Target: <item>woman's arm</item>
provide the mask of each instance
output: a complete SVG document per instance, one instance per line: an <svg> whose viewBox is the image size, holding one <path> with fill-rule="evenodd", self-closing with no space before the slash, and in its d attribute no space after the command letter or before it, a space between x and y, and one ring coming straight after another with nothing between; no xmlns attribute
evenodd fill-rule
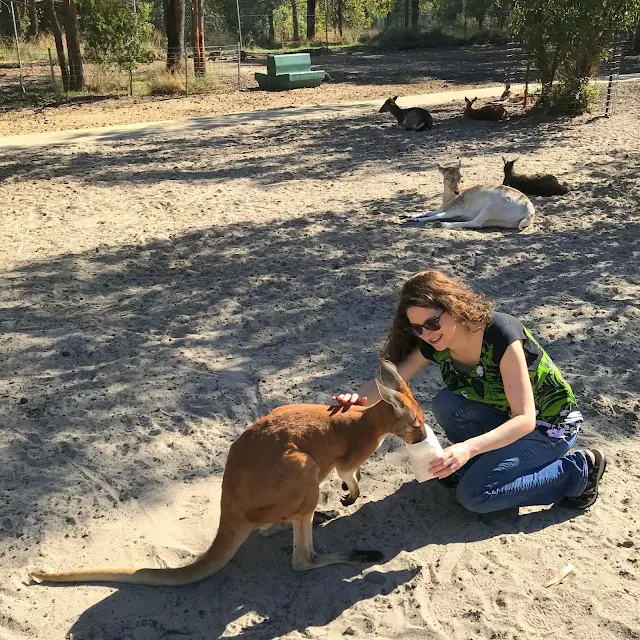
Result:
<svg viewBox="0 0 640 640"><path fill-rule="evenodd" d="M534 398L522 342L517 340L507 348L500 363L500 369L506 396L510 406L512 417L500 426L486 433L446 448L442 457L433 461L429 470L438 478L446 477L465 464L471 458L486 452L504 447L514 442L535 429L536 412Z"/></svg>
<svg viewBox="0 0 640 640"><path fill-rule="evenodd" d="M370 380L362 385L355 393L345 393L331 397L335 400L344 405L354 404L363 405L373 405L381 399L376 386L375 380ZM418 373L427 366L430 361L424 357L418 348L413 351L400 363L397 366L398 371L404 380L408 382Z"/></svg>

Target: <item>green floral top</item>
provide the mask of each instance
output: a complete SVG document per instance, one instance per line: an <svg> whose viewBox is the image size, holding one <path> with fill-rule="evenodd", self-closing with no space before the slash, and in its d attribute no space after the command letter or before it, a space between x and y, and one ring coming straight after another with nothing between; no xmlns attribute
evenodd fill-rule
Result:
<svg viewBox="0 0 640 640"><path fill-rule="evenodd" d="M491 324L485 329L480 359L477 367L462 371L455 366L448 349L439 351L424 341L420 343L420 350L424 357L439 364L443 381L453 392L471 400L481 402L510 415L510 408L505 392L500 370L500 362L508 346L517 340L522 340L535 400L536 412L536 427L552 438L568 438L577 433L583 419L578 410L574 393L558 368L545 351L516 317L502 313L495 313Z"/></svg>

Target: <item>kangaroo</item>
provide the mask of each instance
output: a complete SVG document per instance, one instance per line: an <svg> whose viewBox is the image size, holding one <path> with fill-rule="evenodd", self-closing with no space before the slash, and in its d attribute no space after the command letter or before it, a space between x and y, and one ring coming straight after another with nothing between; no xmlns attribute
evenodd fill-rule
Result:
<svg viewBox="0 0 640 640"><path fill-rule="evenodd" d="M376 382L382 401L368 407L351 406L346 411L344 407L304 404L281 406L246 429L231 446L222 481L221 512L217 534L208 550L197 560L181 568L135 568L74 570L57 573L31 572L33 579L50 582L115 582L161 586L182 586L201 581L221 569L232 557L251 531L258 528L267 534L281 529L285 521L293 525L293 569L307 570L338 563L378 562L383 556L379 551L355 551L318 555L313 549L312 520L319 498L319 485L334 468L349 490L342 500L343 505L353 504L359 496L359 467L376 449L387 434L394 434L408 443L418 443L426 438L423 413L395 366L382 359Z"/></svg>
<svg viewBox="0 0 640 640"><path fill-rule="evenodd" d="M476 102L477 97L470 101L466 96L465 99L465 109L463 115L464 117L476 120L480 120L499 121L507 119L509 116L507 111L503 105L497 104L488 104L480 108L475 109L471 106Z"/></svg>
<svg viewBox="0 0 640 640"><path fill-rule="evenodd" d="M557 177L551 174L539 174L528 176L514 174L514 164L518 158L509 161L503 156L504 170L504 176L503 185L507 185L519 190L523 193L531 195L543 196L564 195L570 191L569 186L564 183L560 183Z"/></svg>
<svg viewBox="0 0 640 640"><path fill-rule="evenodd" d="M398 125L402 127L406 130L410 130L421 131L425 129L431 129L433 125L433 119L430 113L425 109L418 107L413 107L405 109L400 108L396 103L398 96L392 98L388 98L380 109L378 113L389 112L396 118Z"/></svg>
<svg viewBox="0 0 640 640"><path fill-rule="evenodd" d="M482 187L478 186L464 190L460 189L463 181L460 171L462 161L458 158L457 164L451 167L437 166L443 177L443 210L433 211L411 216L412 221L423 222L439 222L443 228L467 228L478 229L484 227L494 227L523 229L533 223L535 212L533 204L522 192L507 186ZM457 218L457 222L441 222Z"/></svg>

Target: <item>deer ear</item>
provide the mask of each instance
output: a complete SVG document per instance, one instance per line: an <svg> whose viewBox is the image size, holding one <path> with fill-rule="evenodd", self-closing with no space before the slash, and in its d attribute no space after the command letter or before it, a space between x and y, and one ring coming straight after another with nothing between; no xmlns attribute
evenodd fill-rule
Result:
<svg viewBox="0 0 640 640"><path fill-rule="evenodd" d="M395 96L391 99L395 102L398 98L397 94L396 96Z"/></svg>
<svg viewBox="0 0 640 640"><path fill-rule="evenodd" d="M507 160L504 156L502 156L502 160L504 165L506 165L508 161Z"/></svg>

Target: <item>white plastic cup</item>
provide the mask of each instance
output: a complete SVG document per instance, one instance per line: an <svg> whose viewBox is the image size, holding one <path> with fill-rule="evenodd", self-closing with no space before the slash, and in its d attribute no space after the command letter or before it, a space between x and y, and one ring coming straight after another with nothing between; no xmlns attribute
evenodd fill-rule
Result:
<svg viewBox="0 0 640 640"><path fill-rule="evenodd" d="M433 431L429 426L425 424L425 428L427 433L427 438L419 443L413 444L405 443L409 455L409 459L416 478L418 482L423 482L435 478L429 471L429 464L436 458L442 455L443 451L442 447Z"/></svg>

